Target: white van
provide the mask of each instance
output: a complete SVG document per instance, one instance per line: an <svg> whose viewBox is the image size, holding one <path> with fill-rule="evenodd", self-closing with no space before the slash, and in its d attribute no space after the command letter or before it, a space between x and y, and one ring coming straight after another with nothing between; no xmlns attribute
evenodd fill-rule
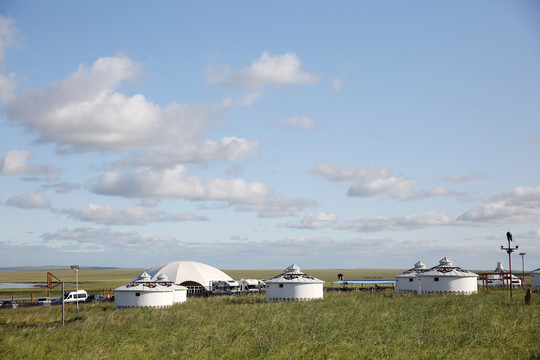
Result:
<svg viewBox="0 0 540 360"><path fill-rule="evenodd" d="M64 303L76 303L77 301L80 303L84 303L88 296L87 292L84 290L80 290L76 291L68 292L64 293Z"/></svg>

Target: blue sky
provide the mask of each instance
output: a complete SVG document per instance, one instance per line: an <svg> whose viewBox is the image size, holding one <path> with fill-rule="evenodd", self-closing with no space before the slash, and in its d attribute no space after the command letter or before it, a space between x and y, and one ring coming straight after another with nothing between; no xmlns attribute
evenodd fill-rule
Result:
<svg viewBox="0 0 540 360"><path fill-rule="evenodd" d="M246 2L130 2L4 1L0 7L0 216L4 219L0 241L1 266L80 264L86 266L148 267L174 260L196 260L224 269L284 268L294 262L303 268L411 268L419 259L431 267L446 255L457 265L472 269L492 269L498 260L507 264L505 233L510 229L529 269L540 267L540 40L540 5L534 1L416 1L280 2L269 4ZM514 268L521 266L521 258L513 254Z"/></svg>

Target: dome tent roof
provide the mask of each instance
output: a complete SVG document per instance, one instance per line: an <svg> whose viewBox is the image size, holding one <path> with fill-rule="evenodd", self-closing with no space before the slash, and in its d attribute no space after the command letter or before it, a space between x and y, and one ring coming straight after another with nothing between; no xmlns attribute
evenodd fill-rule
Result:
<svg viewBox="0 0 540 360"><path fill-rule="evenodd" d="M164 281L165 278L175 284L191 283L195 282L209 289L210 287L210 282L223 280L228 281L233 279L222 271L209 265L193 261L176 261L168 263L162 264L146 270L146 271L153 281Z"/></svg>
<svg viewBox="0 0 540 360"><path fill-rule="evenodd" d="M300 269L296 264L293 264L284 270L284 273L277 276L271 279L265 281L265 283L302 283L319 284L323 284L324 281L303 273Z"/></svg>
<svg viewBox="0 0 540 360"><path fill-rule="evenodd" d="M438 277L442 276L455 277L478 277L478 275L462 268L454 266L452 260L445 256L439 261L439 265L433 267L421 273L417 274L417 276L431 276Z"/></svg>
<svg viewBox="0 0 540 360"><path fill-rule="evenodd" d="M414 265L414 267L395 276L395 277L399 278L400 277L406 278L415 277L418 275L416 274L422 273L428 270L423 262L419 261Z"/></svg>

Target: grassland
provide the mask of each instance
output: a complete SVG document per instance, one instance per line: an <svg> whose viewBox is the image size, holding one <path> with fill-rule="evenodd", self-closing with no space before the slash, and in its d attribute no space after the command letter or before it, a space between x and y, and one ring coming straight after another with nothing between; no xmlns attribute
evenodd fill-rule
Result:
<svg viewBox="0 0 540 360"><path fill-rule="evenodd" d="M511 300L506 291L491 291L469 296L421 296L388 292L327 292L323 300L305 302L265 303L263 295L235 297L189 298L187 303L164 309L135 309L115 310L113 303L95 304L81 304L80 317L76 318L75 306L66 306L66 327L61 326L61 306L45 308L27 307L0 310L0 359L42 359L65 358L90 359L185 359L418 359L540 359L540 294L533 292L532 305L524 305L524 290L518 289ZM128 277L120 280L122 285L136 276L139 271L103 276L103 281L108 283L113 278ZM335 270L317 272L310 269L309 273L325 279L325 272L334 281L337 274ZM87 273L87 285L101 287L99 279L102 275L98 273L92 278ZM232 277L268 277L246 272ZM388 277L383 273L370 272L371 276ZM361 278L362 273L355 273L355 278Z"/></svg>

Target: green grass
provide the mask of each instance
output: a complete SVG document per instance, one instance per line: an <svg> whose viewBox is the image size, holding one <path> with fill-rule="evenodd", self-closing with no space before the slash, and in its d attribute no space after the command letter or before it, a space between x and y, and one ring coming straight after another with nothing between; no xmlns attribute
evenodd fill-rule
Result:
<svg viewBox="0 0 540 360"><path fill-rule="evenodd" d="M540 359L540 294L533 292L533 304L526 306L523 300L524 290L515 291L512 301L506 291L491 291L469 296L422 296L384 292L325 293L325 299L307 302L265 303L263 295L235 297L189 298L187 303L164 309L134 309L114 310L114 304L81 304L80 319L75 319L75 306L66 306L67 327L59 324L61 307L5 309L0 312L0 359L52 359L73 357L79 359L118 359L123 358L146 359L175 358L214 359L424 359Z"/></svg>

